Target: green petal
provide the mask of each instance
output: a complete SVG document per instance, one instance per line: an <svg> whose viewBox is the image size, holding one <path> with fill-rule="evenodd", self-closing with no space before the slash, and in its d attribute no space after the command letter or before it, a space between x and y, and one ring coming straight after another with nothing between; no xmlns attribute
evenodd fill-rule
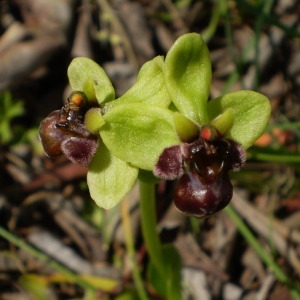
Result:
<svg viewBox="0 0 300 300"><path fill-rule="evenodd" d="M131 189L135 182L138 175L138 169L117 158L102 144L95 155L89 167L89 170L87 176L87 181L91 197L99 207L106 209L110 209L119 203Z"/></svg>
<svg viewBox="0 0 300 300"><path fill-rule="evenodd" d="M268 123L271 111L270 103L267 97L259 93L252 91L243 90L237 92L229 93L213 100L208 103L208 109L209 117L211 120L217 117L217 116L230 109L233 113L232 125L225 134L226 135L242 145L246 149L250 147L260 136L264 131Z"/></svg>
<svg viewBox="0 0 300 300"><path fill-rule="evenodd" d="M165 108L137 103L118 105L104 115L105 123L100 129L100 134L105 144L112 153L121 159L141 169L152 170L154 165L164 148L181 143L175 130L174 119L174 112Z"/></svg>
<svg viewBox="0 0 300 300"><path fill-rule="evenodd" d="M171 99L177 108L183 115L200 124L206 123L208 121L207 110L207 101L209 96L211 79L211 62L209 52L205 43L200 35L195 33L190 33L179 37L167 54L165 62L165 78L167 86Z"/></svg>
<svg viewBox="0 0 300 300"><path fill-rule="evenodd" d="M91 107L86 113L84 119L84 124L89 131L94 134L98 134L100 128L105 122L103 117L102 116L101 109L97 107Z"/></svg>
<svg viewBox="0 0 300 300"><path fill-rule="evenodd" d="M96 100L94 98L95 96L99 104L101 104L113 100L115 97L115 92L111 82L104 70L96 63L92 60L88 58L82 57L74 58L68 68L68 75L70 84L73 90L84 91L90 101Z"/></svg>
<svg viewBox="0 0 300 300"><path fill-rule="evenodd" d="M210 124L214 126L222 135L226 135L226 133L230 130L233 125L234 117L234 113L232 109L230 108L224 111L210 122Z"/></svg>
<svg viewBox="0 0 300 300"><path fill-rule="evenodd" d="M108 110L117 105L127 103L142 102L153 105L168 107L171 101L164 81L163 64L163 57L159 56L152 60L145 63L140 70L136 83L123 95L119 98L114 101L107 104L104 110Z"/></svg>

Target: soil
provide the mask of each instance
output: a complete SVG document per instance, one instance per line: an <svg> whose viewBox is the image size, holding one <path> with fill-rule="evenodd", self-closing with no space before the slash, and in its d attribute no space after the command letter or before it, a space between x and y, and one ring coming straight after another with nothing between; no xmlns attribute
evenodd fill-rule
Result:
<svg viewBox="0 0 300 300"><path fill-rule="evenodd" d="M112 280L113 287L99 288L94 299L118 299L123 295L133 299L135 288L124 238L124 230L119 206L108 212L98 208L90 197L86 182L87 168L72 164L64 156L54 160L46 157L38 137L39 124L49 113L62 107L71 90L68 84L67 69L73 58L80 56L89 57L102 66L110 78L118 95L122 95L134 82L141 65L158 55L164 55L180 35L189 32L200 32L206 40L211 54L213 72L211 100L227 92L245 89L260 91L270 99L272 114L267 131L248 152L248 160L242 171L230 175L235 189L231 205L245 223L258 242L286 275L290 283L300 282L300 222L299 157L300 135L299 131L300 111L300 6L297 0L281 0L274 2L269 10L264 1L227 1L225 9L218 1L124 0L69 1L26 0L0 1L0 225L14 236L39 250L45 257L37 257L26 248L0 234L0 299L79 299L84 297L84 288L59 274L49 259L60 263L76 274ZM241 234L232 218L224 211L205 219L197 219L184 216L176 211L172 202L173 182L160 182L157 186L157 204L158 226L162 242L174 244L182 259L183 299L231 299L293 299L291 291L262 260ZM147 281L145 270L148 258L140 228L137 188L127 197L138 261L150 299L162 299ZM13 107L22 107L21 112L9 120L8 116ZM4 137L9 130L11 136ZM2 124L8 124L8 131Z"/></svg>

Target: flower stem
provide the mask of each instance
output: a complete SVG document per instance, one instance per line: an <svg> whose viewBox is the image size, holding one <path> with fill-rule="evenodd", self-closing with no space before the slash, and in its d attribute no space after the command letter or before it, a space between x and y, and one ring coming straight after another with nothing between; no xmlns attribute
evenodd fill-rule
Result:
<svg viewBox="0 0 300 300"><path fill-rule="evenodd" d="M163 277L165 273L164 266L164 261L162 251L161 243L156 229L157 225L156 219L155 198L155 185L153 184L140 181L140 205L141 221L142 231L146 247L150 257L154 265L158 271L161 275Z"/></svg>
<svg viewBox="0 0 300 300"><path fill-rule="evenodd" d="M136 261L136 254L135 252L133 239L130 219L128 211L128 206L127 199L123 199L121 203L121 211L124 228L126 246L129 257L132 264L132 269L133 277L137 290L138 296L139 294L139 299L144 300L148 300L148 297L143 285L142 279L141 278L141 274Z"/></svg>

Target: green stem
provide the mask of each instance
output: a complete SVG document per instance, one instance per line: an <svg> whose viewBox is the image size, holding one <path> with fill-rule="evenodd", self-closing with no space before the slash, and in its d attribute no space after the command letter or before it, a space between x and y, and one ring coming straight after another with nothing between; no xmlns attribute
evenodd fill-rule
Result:
<svg viewBox="0 0 300 300"><path fill-rule="evenodd" d="M22 240L2 227L0 225L0 236L1 236L16 246L29 253L38 259L62 274L69 278L74 282L81 286L84 289L90 292L94 292L96 289L94 286L82 279L77 275L59 263L53 260L48 256Z"/></svg>
<svg viewBox="0 0 300 300"><path fill-rule="evenodd" d="M210 20L209 24L203 33L201 34L203 39L207 43L213 36L214 35L218 25L220 17L223 12L224 3L221 1L214 1L214 6L212 12L212 16Z"/></svg>
<svg viewBox="0 0 300 300"><path fill-rule="evenodd" d="M225 209L226 212L233 221L242 235L250 246L253 248L265 264L271 268L278 281L288 286L289 286L291 295L292 295L293 299L298 300L300 299L299 287L292 284L287 276L280 267L265 250L261 245L253 234L247 226L240 217L231 206L227 206Z"/></svg>
<svg viewBox="0 0 300 300"><path fill-rule="evenodd" d="M162 251L161 243L156 229L157 225L156 219L155 190L155 185L150 183L146 183L140 180L140 205L141 221L142 231L147 250L152 261L156 268L160 273L163 278L165 272L164 267L164 261Z"/></svg>
<svg viewBox="0 0 300 300"><path fill-rule="evenodd" d="M260 84L261 71L260 68L260 50L259 45L262 28L266 20L265 20L267 15L269 15L273 5L274 1L275 0L265 0L260 2L261 8L259 14L256 19L255 25L254 27L255 53L254 63L255 67L256 77L255 75L255 80L253 88L255 90L257 90Z"/></svg>
<svg viewBox="0 0 300 300"><path fill-rule="evenodd" d="M137 290L139 297L139 299L143 300L147 300L149 299L145 290L144 287L139 268L137 264L136 257L136 253L134 247L133 237L131 228L130 217L129 218L127 199L123 199L121 203L121 210L123 223L124 227L125 237L125 241L128 254L132 263L132 267L133 277Z"/></svg>
<svg viewBox="0 0 300 300"><path fill-rule="evenodd" d="M298 154L293 154L277 153L279 154L273 153L264 153L253 150L248 152L247 159L254 159L260 161L270 162L275 163L294 164L299 164L300 162L300 155Z"/></svg>
<svg viewBox="0 0 300 300"><path fill-rule="evenodd" d="M275 15L270 14L266 14L264 17L269 25L273 25L279 28L286 33L286 35L290 36L291 37L300 37L300 33L295 26L290 26L283 23L279 21L279 18ZM254 5L249 2L251 1L241 0L236 1L241 8L255 16L260 14L259 10L261 8L256 6L258 5Z"/></svg>

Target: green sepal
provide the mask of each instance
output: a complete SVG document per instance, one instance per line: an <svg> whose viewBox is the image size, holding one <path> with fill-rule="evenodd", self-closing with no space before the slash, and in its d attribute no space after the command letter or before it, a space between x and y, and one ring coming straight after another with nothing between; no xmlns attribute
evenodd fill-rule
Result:
<svg viewBox="0 0 300 300"><path fill-rule="evenodd" d="M225 135L239 143L246 149L250 147L260 136L264 131L268 123L271 112L271 107L268 98L261 94L253 91L244 90L226 94L209 102L208 103L208 112L211 120L229 109L233 112L232 126L226 131Z"/></svg>
<svg viewBox="0 0 300 300"><path fill-rule="evenodd" d="M104 109L107 111L113 107L117 105L128 103L142 102L153 105L157 106L168 107L171 102L164 80L164 76L163 69L164 64L163 57L159 56L147 62L142 66L138 75L136 83L123 95L119 98L107 104Z"/></svg>
<svg viewBox="0 0 300 300"><path fill-rule="evenodd" d="M162 252L164 260L164 274L160 273L150 259L147 270L147 277L151 285L155 288L158 293L167 299L177 300L181 300L181 287L182 289L181 282L181 259L175 247L171 245L164 245L162 248Z"/></svg>
<svg viewBox="0 0 300 300"><path fill-rule="evenodd" d="M166 148L175 145L180 144L179 138L176 132L174 122L174 113L166 108L138 103L130 103L116 106L104 115L105 123L100 129L100 135L109 150L117 157L139 168L147 170L152 170L160 154Z"/></svg>
<svg viewBox="0 0 300 300"><path fill-rule="evenodd" d="M208 123L207 106L207 101L209 96L211 79L211 62L208 48L200 35L195 33L190 33L183 35L177 39L173 46L169 50L165 60L165 80L171 99L179 111L184 115L195 122L201 124Z"/></svg>
<svg viewBox="0 0 300 300"><path fill-rule="evenodd" d="M81 57L73 59L71 63L68 68L68 76L69 80L72 90L78 90L84 92L91 101L94 94L99 104L102 104L106 102L111 101L115 98L115 92L111 82L104 70L95 62L89 58Z"/></svg>
<svg viewBox="0 0 300 300"><path fill-rule="evenodd" d="M99 207L106 209L110 209L118 204L132 188L138 176L138 169L121 160L116 157L101 143L89 167L87 177L87 181L91 197Z"/></svg>

